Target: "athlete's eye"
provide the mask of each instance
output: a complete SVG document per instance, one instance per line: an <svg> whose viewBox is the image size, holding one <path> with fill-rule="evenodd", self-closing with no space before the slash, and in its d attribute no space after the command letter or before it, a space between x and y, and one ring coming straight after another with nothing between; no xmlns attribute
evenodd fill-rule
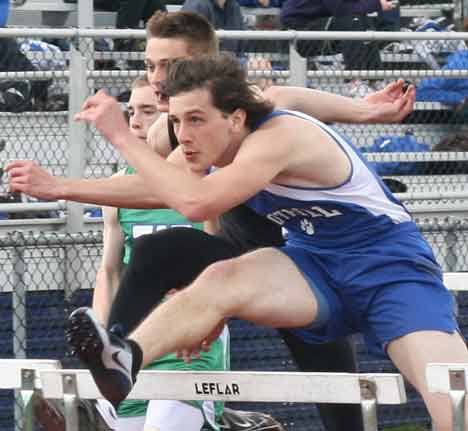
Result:
<svg viewBox="0 0 468 431"><path fill-rule="evenodd" d="M195 124L199 124L203 122L203 119L199 117L190 117L190 121L191 123L197 125Z"/></svg>
<svg viewBox="0 0 468 431"><path fill-rule="evenodd" d="M148 62L145 62L145 67L148 72L153 73L155 69L155 66L152 64Z"/></svg>

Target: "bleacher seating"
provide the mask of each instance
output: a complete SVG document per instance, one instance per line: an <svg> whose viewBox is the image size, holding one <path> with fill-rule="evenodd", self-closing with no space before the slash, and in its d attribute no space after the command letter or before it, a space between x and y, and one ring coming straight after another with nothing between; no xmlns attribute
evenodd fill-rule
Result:
<svg viewBox="0 0 468 431"><path fill-rule="evenodd" d="M13 0L12 5L12 15L10 19L11 24L15 25L19 22L24 22L24 18L20 18L22 14L34 12L52 12L65 13L68 17L66 26L77 25L77 9L78 5L77 1L73 0ZM404 0L400 2L401 6L401 17L406 18L422 17L429 18L437 17L441 14L441 10L446 11L453 11L454 7L454 2L445 0L412 0L406 1ZM110 11L96 10L94 14L94 21L97 26L113 26L115 23L115 11ZM279 16L279 8L247 8L243 7L243 14L254 18L262 16ZM181 2L174 1L168 3L167 7L169 11L175 11L180 8ZM29 14L27 20L36 19L33 15ZM91 21L91 16L86 19Z"/></svg>

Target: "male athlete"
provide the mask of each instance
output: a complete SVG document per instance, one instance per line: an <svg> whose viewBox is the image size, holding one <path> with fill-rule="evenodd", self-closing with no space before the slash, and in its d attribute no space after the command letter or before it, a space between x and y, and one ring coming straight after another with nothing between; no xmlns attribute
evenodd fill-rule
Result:
<svg viewBox="0 0 468 431"><path fill-rule="evenodd" d="M287 245L277 248L264 248L211 265L188 287L154 310L124 342L105 332L89 308L78 309L71 315L69 333L71 344L89 367L104 396L117 404L127 395L139 369L153 359L174 351L198 351L217 336L225 320L233 316L266 326L287 328L308 342L326 342L350 333L362 332L368 342L379 344L402 373L420 392L438 430L451 430L451 412L448 397L429 393L425 383L425 365L430 362L467 362L468 355L453 313L453 299L443 284L441 273L430 248L405 209L394 197L348 141L329 127L311 117L295 112L274 110L270 103L261 99L248 83L243 68L230 56L177 61L171 69L166 90L170 98L170 118L180 145L166 161L132 139L116 101L102 92L88 99L77 120L92 123L144 178L153 204L173 208L192 220L204 220L215 217L244 202L252 209L285 228L288 233ZM103 360L113 351L118 351L126 366L108 370ZM211 171L204 178L193 174Z"/></svg>

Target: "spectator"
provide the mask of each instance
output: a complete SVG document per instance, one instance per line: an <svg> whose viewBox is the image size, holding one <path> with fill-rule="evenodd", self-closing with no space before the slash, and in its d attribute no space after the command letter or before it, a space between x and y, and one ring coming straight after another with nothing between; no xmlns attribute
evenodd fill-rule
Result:
<svg viewBox="0 0 468 431"><path fill-rule="evenodd" d="M240 6L237 0L185 0L182 10L197 13L203 16L212 24L215 29L232 30L245 30L244 20ZM230 51L239 53L243 53L250 50L244 41L229 39L222 39L220 42L220 50ZM250 70L256 70L271 71L272 67L271 62L267 59L259 57L245 59ZM273 84L271 79L261 77L256 81L260 88L264 90ZM256 50L256 43L249 44L252 51ZM266 5L269 0L260 0Z"/></svg>
<svg viewBox="0 0 468 431"><path fill-rule="evenodd" d="M212 24L215 29L230 30L244 30L245 28L244 21L239 3L235 0L185 0L181 10L198 13L207 19ZM243 51L243 44L236 40L225 40L220 40L220 49L237 52Z"/></svg>
<svg viewBox="0 0 468 431"><path fill-rule="evenodd" d="M50 81L46 80L31 81L25 80L2 80L0 83L0 111L15 112L21 112L32 109L34 103L45 101L47 97L47 92ZM0 72L35 71L36 68L20 49L15 38L8 37L4 37L0 39ZM9 0L0 0L0 27L5 27L8 19L10 6Z"/></svg>
<svg viewBox="0 0 468 431"><path fill-rule="evenodd" d="M250 14L248 11L245 15L247 23L247 27L259 30L273 30L280 29L279 18L279 14L275 11L271 13L261 14ZM283 0L237 0L240 5L245 8L279 8L282 6Z"/></svg>
<svg viewBox="0 0 468 431"><path fill-rule="evenodd" d="M401 13L399 3L396 3L392 9L388 10L383 10L378 13L377 22L376 20L375 29L378 31L397 31L397 32L401 30Z"/></svg>
<svg viewBox="0 0 468 431"><path fill-rule="evenodd" d="M324 30L335 31L363 31L368 30L367 13L378 12L393 10L394 4L389 0L286 0L283 4L280 17L282 25L287 28L308 31L320 31ZM305 57L311 57L323 54L329 54L338 51L343 54L344 63L347 70L378 69L381 65L377 44L361 41L343 40L335 43L324 41L303 41L298 44L299 53Z"/></svg>
<svg viewBox="0 0 468 431"><path fill-rule="evenodd" d="M128 28L135 29L140 27L140 20L145 24L156 10L167 11L166 6L162 0L95 0L95 5L103 8L104 9L113 7L117 12L116 25L116 29L126 29ZM115 42L114 49L118 51L127 51L144 50L144 45L142 49L138 49L138 41L133 39L116 39Z"/></svg>
<svg viewBox="0 0 468 431"><path fill-rule="evenodd" d="M127 28L139 28L140 20L145 24L155 11L159 10L166 11L166 6L162 0L118 0L118 11L116 23L116 27L120 29Z"/></svg>
<svg viewBox="0 0 468 431"><path fill-rule="evenodd" d="M275 7L281 7L282 3L282 0L238 0L238 2L241 6L246 7L260 8Z"/></svg>

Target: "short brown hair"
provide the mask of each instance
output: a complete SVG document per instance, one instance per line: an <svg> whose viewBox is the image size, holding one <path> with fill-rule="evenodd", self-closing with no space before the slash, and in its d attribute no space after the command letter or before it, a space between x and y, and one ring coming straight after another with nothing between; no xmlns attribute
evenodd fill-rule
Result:
<svg viewBox="0 0 468 431"><path fill-rule="evenodd" d="M150 86L150 84L147 77L147 73L143 75L138 77L132 82L131 86L131 90L133 90L137 88L141 88L143 87Z"/></svg>
<svg viewBox="0 0 468 431"><path fill-rule="evenodd" d="M202 55L200 54L215 55L218 51L218 40L213 26L202 16L198 14L186 11L180 11L172 13L157 11L153 15L148 21L146 27L149 38L158 38L181 39L186 42L191 55Z"/></svg>
<svg viewBox="0 0 468 431"><path fill-rule="evenodd" d="M270 102L259 96L258 91L253 85L247 81L247 74L245 70L233 55L225 53L215 56L203 56L195 58L177 60L170 64L166 86L166 91L169 96L174 96L181 93L203 88L208 89L211 94L213 105L221 111L227 114L231 114L237 109L242 109L247 113L246 124L251 130L255 128L260 120L266 115L272 112L273 106Z"/></svg>

